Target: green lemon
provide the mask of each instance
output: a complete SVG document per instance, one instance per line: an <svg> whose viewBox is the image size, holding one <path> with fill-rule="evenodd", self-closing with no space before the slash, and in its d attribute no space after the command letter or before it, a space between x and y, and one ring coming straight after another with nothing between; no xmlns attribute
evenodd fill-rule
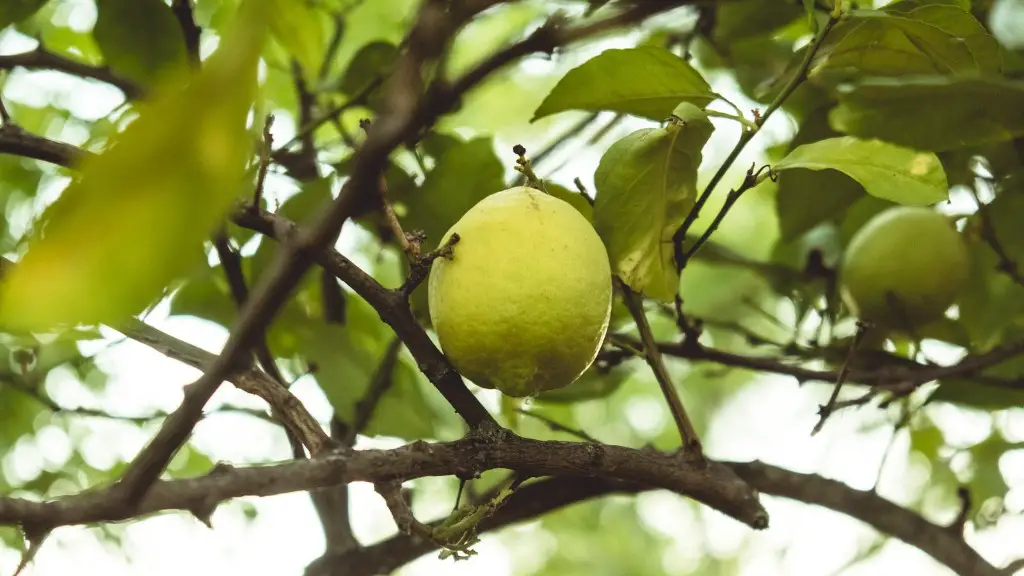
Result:
<svg viewBox="0 0 1024 576"><path fill-rule="evenodd" d="M894 207L879 213L862 226L852 238L846 250L839 274L843 299L857 316L885 327L904 328L923 325L940 318L963 290L969 279L970 264L968 250L961 236L948 218L931 209L922 207Z"/></svg>
<svg viewBox="0 0 1024 576"><path fill-rule="evenodd" d="M451 259L439 258L432 265L428 287L429 314L443 352L460 372L479 386L499 390L511 397L526 397L570 385L593 363L607 331L612 303L611 271L607 251L591 224L571 204L529 187L514 187L488 196L468 211L443 237L442 245L456 232L459 237Z"/></svg>

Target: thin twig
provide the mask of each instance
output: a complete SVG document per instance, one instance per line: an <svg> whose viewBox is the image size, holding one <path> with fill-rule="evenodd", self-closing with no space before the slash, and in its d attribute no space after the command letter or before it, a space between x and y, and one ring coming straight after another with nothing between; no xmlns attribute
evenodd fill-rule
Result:
<svg viewBox="0 0 1024 576"><path fill-rule="evenodd" d="M270 156L273 145L272 127L274 122L274 114L267 114L264 124L262 135L263 139L260 147L259 162L256 185L254 189L253 204L258 210L262 205L262 200L266 177L270 163Z"/></svg>
<svg viewBox="0 0 1024 576"><path fill-rule="evenodd" d="M816 36L806 52L800 65L794 75L764 112L755 117L755 128L744 128L739 140L704 189L684 221L673 236L677 265L680 271L687 259L683 250L683 243L688 232L698 217L702 209L721 180L748 144L760 130L768 119L786 100L807 77L807 73L815 55L829 33L842 16L837 8L830 15L828 20Z"/></svg>
<svg viewBox="0 0 1024 576"><path fill-rule="evenodd" d="M587 442L594 443L600 443L597 439L581 430L567 426L539 413L519 408L514 410L520 414L531 417L544 423L547 427L553 431L567 433Z"/></svg>
<svg viewBox="0 0 1024 576"><path fill-rule="evenodd" d="M645 314L641 300L626 284L620 281L619 285L625 302L636 323L641 339L647 362L653 371L665 397L680 434L684 452L689 457L696 459L703 459L703 449L695 429L688 416L668 373Z"/></svg>
<svg viewBox="0 0 1024 576"><path fill-rule="evenodd" d="M858 320L857 326L857 330L853 337L847 354L841 367L830 397L825 405L820 406L819 413L819 420L814 427L811 433L812 436L820 432L829 416L833 413L841 388L849 376L852 362L856 354L858 347L863 340L870 328L869 324Z"/></svg>

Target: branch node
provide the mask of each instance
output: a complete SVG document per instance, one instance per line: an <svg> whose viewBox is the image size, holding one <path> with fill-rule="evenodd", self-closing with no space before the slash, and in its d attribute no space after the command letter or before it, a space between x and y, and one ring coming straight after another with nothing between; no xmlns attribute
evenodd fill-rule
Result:
<svg viewBox="0 0 1024 576"><path fill-rule="evenodd" d="M407 299L418 286L425 280L428 275L433 262L439 258L450 260L454 259L454 247L460 240L460 236L456 233L452 233L448 240L440 247L424 255L418 256L415 260L411 262L409 275L405 282L399 290L400 294Z"/></svg>

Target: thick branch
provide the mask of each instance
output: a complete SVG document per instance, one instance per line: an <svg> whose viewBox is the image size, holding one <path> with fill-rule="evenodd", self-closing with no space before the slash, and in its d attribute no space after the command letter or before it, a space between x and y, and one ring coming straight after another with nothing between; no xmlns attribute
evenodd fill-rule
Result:
<svg viewBox="0 0 1024 576"><path fill-rule="evenodd" d="M492 432L475 434L454 442L432 444L418 442L392 450L346 451L283 464L237 468L225 467L212 474L194 479L157 481L135 507L122 499L116 486L42 502L13 498L0 498L0 524L47 527L126 520L156 511L208 509L226 500L243 496L267 496L360 481L383 482L433 476L471 477L489 469L508 469L533 476L566 476L607 479L666 489L693 498L758 529L767 527L767 517L754 492L724 464L691 465L674 456L653 451L587 443L542 441L523 438L491 428Z"/></svg>

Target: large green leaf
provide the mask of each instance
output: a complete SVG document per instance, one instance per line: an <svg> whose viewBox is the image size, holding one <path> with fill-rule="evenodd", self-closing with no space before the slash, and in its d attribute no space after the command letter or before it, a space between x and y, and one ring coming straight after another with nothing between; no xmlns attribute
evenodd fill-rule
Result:
<svg viewBox="0 0 1024 576"><path fill-rule="evenodd" d="M269 0L272 11L270 21L271 32L276 41L282 45L299 64L307 81L315 79L320 67L324 50L324 34L319 11L307 0Z"/></svg>
<svg viewBox="0 0 1024 576"><path fill-rule="evenodd" d="M923 22L931 24L960 39L967 47L974 58L978 70L987 74L996 74L1002 69L1002 59L999 43L973 15L966 9L950 5L933 4L923 6L908 12L911 17Z"/></svg>
<svg viewBox="0 0 1024 576"><path fill-rule="evenodd" d="M991 45L978 40L977 31L971 23L977 24L969 14L954 7L924 7L900 14L874 10L857 11L853 16L837 25L833 33L820 51L809 73L812 80L832 83L855 76L901 76L917 74L952 74L990 69L992 64L980 65L971 48L974 43L985 58L991 58ZM939 15L934 9L946 11ZM948 29L936 25L943 23Z"/></svg>
<svg viewBox="0 0 1024 576"><path fill-rule="evenodd" d="M724 3L716 9L714 37L717 42L729 42L739 39L766 34L796 20L804 10L799 4L791 3L780 4L777 0L739 0Z"/></svg>
<svg viewBox="0 0 1024 576"><path fill-rule="evenodd" d="M844 173L860 183L870 195L906 205L928 205L944 200L948 197L948 187L945 174L938 159L933 153L914 150L875 140L866 140L850 137L837 137L799 146L774 166L775 170L807 169L814 170L834 170Z"/></svg>
<svg viewBox="0 0 1024 576"><path fill-rule="evenodd" d="M182 73L187 68L187 58L182 30L170 7L161 0L96 0L98 15L92 34L108 66L117 74L145 87L153 87Z"/></svg>
<svg viewBox="0 0 1024 576"><path fill-rule="evenodd" d="M0 5L0 29L4 28L12 24L17 23L28 18L45 5L47 0L4 0Z"/></svg>
<svg viewBox="0 0 1024 576"><path fill-rule="evenodd" d="M567 73L551 91L535 112L533 120L566 110L615 111L663 121L681 101L690 102L702 107L718 97L697 71L684 59L663 48L654 46L642 46L637 48L608 50Z"/></svg>
<svg viewBox="0 0 1024 576"><path fill-rule="evenodd" d="M842 173L834 170L792 170L781 173L778 178L778 190L776 202L781 238L785 241L792 240L823 222L839 219L853 203L866 196L864 189L857 181ZM840 135L829 128L827 121L828 106L818 108L802 121L798 132L789 146L789 152L802 145Z"/></svg>
<svg viewBox="0 0 1024 576"><path fill-rule="evenodd" d="M697 171L702 159L702 149L715 128L703 112L694 105L684 104L675 110L676 117L663 128L649 128L636 131L613 144L602 157L594 177L597 191L594 213L595 226L608 249L614 272L634 290L663 301L672 301L679 287L672 238L693 206L696 196Z"/></svg>
<svg viewBox="0 0 1024 576"><path fill-rule="evenodd" d="M29 244L27 253L0 287L0 318L11 329L44 330L63 323L115 323L150 304L174 278L188 271L202 255L203 242L223 218L241 188L253 143L246 129L246 118L254 95L258 58L265 34L265 18L258 3L249 2L236 27L196 78L183 90L163 95L146 107L105 153L83 160L80 179L74 181L48 211Z"/></svg>
<svg viewBox="0 0 1024 576"><path fill-rule="evenodd" d="M839 92L839 104L830 115L830 124L838 131L856 136L881 139L917 149L938 151L1005 141L1024 134L1024 108L1020 104L1024 99L1024 83L997 79L971 78L947 78L933 76L899 79L869 79Z"/></svg>
<svg viewBox="0 0 1024 576"><path fill-rule="evenodd" d="M348 96L355 95L383 77L390 69L399 55L399 51L397 47L389 42L377 41L368 44L360 49L349 64L339 84L339 89ZM377 108L378 98L371 98L368 103L373 108Z"/></svg>

